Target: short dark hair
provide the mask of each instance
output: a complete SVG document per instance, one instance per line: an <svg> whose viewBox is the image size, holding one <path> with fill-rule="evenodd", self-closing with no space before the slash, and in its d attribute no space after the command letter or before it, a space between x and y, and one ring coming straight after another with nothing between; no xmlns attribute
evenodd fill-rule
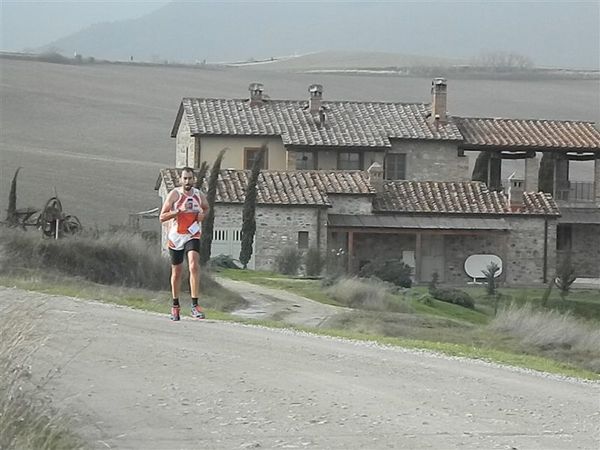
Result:
<svg viewBox="0 0 600 450"><path fill-rule="evenodd" d="M195 175L194 170L194 169L188 166L184 167L181 171L181 173L185 172L189 172Z"/></svg>

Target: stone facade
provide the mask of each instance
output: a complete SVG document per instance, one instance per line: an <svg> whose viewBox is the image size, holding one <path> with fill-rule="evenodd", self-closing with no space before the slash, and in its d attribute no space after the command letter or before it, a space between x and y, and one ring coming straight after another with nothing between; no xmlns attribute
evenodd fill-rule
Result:
<svg viewBox="0 0 600 450"><path fill-rule="evenodd" d="M308 232L308 247L317 247L325 254L327 234L326 224L326 213L323 208L308 207L270 206L258 205L256 210L255 258L255 270L275 270L275 260L281 251L283 247L290 245L298 247L298 240L299 232ZM215 211L215 217L214 230L236 228L241 230L243 205L223 205L217 204ZM233 259L238 259L239 254L232 254Z"/></svg>
<svg viewBox="0 0 600 450"><path fill-rule="evenodd" d="M406 179L416 181L470 181L469 164L467 156L458 156L458 148L456 142L408 140L394 140L392 143L392 148L388 153L402 153L406 154Z"/></svg>
<svg viewBox="0 0 600 450"><path fill-rule="evenodd" d="M513 216L506 219L510 225L510 239L507 246L506 255L506 282L511 285L526 285L544 282L544 253L546 250L546 281L550 279L555 272L556 262L556 220L547 220L547 231L545 235L545 219L541 217L525 217Z"/></svg>

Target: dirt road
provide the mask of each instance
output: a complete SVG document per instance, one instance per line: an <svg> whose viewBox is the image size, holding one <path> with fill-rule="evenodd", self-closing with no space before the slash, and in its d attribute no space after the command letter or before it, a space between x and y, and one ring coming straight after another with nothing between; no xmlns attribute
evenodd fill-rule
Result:
<svg viewBox="0 0 600 450"><path fill-rule="evenodd" d="M328 319L338 313L344 312L348 309L320 303L288 292L220 277L215 280L224 287L241 295L248 301L249 306L242 310L238 310L234 314L241 317L259 319L277 319L293 325L312 327L318 327Z"/></svg>
<svg viewBox="0 0 600 450"><path fill-rule="evenodd" d="M188 319L173 324L165 316L74 299L0 288L0 327L6 323L7 309L15 304L39 316L37 332L48 336L45 345L38 350L33 368L34 381L45 380L44 390L60 410L74 417L76 429L94 449L175 449L305 448L326 449L434 448L515 449L598 449L600 385L562 380L480 363L293 332L212 321L199 322Z"/></svg>

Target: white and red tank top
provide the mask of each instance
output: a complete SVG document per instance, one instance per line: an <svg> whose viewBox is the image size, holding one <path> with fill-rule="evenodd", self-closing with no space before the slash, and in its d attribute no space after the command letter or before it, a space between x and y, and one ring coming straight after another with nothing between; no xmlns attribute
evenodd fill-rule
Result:
<svg viewBox="0 0 600 450"><path fill-rule="evenodd" d="M184 206L185 211L178 214L171 222L168 234L168 247L174 250L181 250L190 239L199 239L201 235L201 225L198 221L198 216L202 209L202 198L198 189L192 188L189 194L184 192L183 188L177 188L178 198L173 205L172 211L179 210Z"/></svg>

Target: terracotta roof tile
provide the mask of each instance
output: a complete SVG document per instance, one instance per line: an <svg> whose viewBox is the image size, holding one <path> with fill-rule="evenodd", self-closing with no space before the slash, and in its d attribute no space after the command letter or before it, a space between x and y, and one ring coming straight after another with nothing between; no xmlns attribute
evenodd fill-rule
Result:
<svg viewBox="0 0 600 450"><path fill-rule="evenodd" d="M543 148L573 150L600 150L600 132L591 122L544 120L510 119L453 117L464 138L463 147L476 146L534 148Z"/></svg>
<svg viewBox="0 0 600 450"><path fill-rule="evenodd" d="M285 171L267 170L261 172L258 179L258 191L257 200L259 204L321 206L330 206L328 194L372 195L376 192L369 183L366 171ZM220 171L218 182L217 203L243 203L245 199L245 191L251 171L245 170L226 169ZM162 179L168 191L179 186L180 169L161 169L157 184L157 189ZM207 189L206 179L203 188Z"/></svg>
<svg viewBox="0 0 600 450"><path fill-rule="evenodd" d="M377 213L398 213L484 215L528 214L539 215L558 215L559 211L551 195L542 193L524 193L522 207L515 211L510 210L507 198L504 194L489 190L484 183L476 182L393 181L384 181L382 192L377 193L369 181L367 171L330 171L322 170L300 171L280 171L269 170L261 172L258 181L258 203L265 205L331 206L330 195L365 195L373 197L373 210ZM220 171L218 184L217 203L243 203L250 171L230 169ZM179 185L180 169L162 169L157 180L156 190L163 181L169 191ZM205 179L204 190L208 186Z"/></svg>
<svg viewBox="0 0 600 450"><path fill-rule="evenodd" d="M445 140L462 140L462 136L454 123L450 122L434 126L426 118L430 110L430 105L419 103L414 104L398 103L334 101L321 103L325 110L325 126L319 126L318 116L309 112L307 102L290 100L267 100L262 104L253 106L246 100L235 99L183 98L178 119L183 116L188 122L192 135L258 135L262 136L279 135L285 145L365 147L391 147L390 138ZM174 126L172 136L176 133L177 126Z"/></svg>
<svg viewBox="0 0 600 450"><path fill-rule="evenodd" d="M511 211L506 196L502 193L490 191L484 183L476 182L388 181L383 184L383 191L374 198L374 212L460 214L530 214L553 215L559 214L557 206L551 196L543 193L526 193L523 197L523 206L516 211Z"/></svg>

